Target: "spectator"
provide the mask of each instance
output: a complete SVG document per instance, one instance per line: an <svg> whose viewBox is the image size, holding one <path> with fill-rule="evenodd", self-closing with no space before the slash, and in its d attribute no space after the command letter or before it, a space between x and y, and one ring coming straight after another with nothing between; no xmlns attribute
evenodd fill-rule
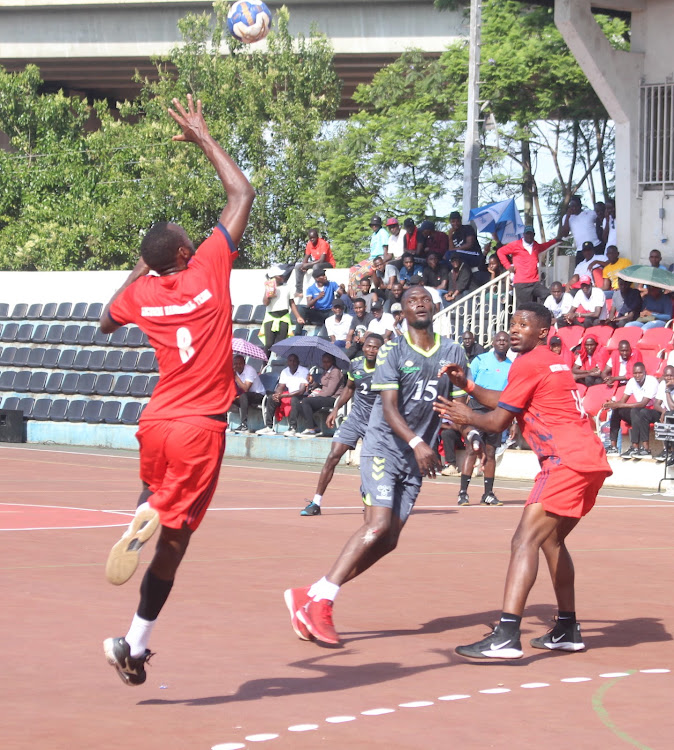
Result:
<svg viewBox="0 0 674 750"><path fill-rule="evenodd" d="M379 256L372 260L372 271L369 276L363 277L364 278L369 278L372 286L379 299L384 298L391 277L386 277L384 262L382 257Z"/></svg>
<svg viewBox="0 0 674 750"><path fill-rule="evenodd" d="M641 361L641 352L637 349L633 349L627 340L619 341L618 350L612 352L602 373L605 385L624 384L632 377L633 368L637 361Z"/></svg>
<svg viewBox="0 0 674 750"><path fill-rule="evenodd" d="M442 443L444 458L443 467L441 473L444 476L460 476L461 472L458 466L456 451L457 446L463 447L461 431L451 423L443 420L440 435L440 439ZM466 397L460 397L457 399L465 403Z"/></svg>
<svg viewBox="0 0 674 750"><path fill-rule="evenodd" d="M502 264L496 252L488 257L487 264L487 270L490 276L490 281L494 280L503 274L506 270Z"/></svg>
<svg viewBox="0 0 674 750"><path fill-rule="evenodd" d="M469 365L477 356L486 352L485 348L476 342L474 334L469 330L465 330L462 336L462 343Z"/></svg>
<svg viewBox="0 0 674 750"><path fill-rule="evenodd" d="M295 265L295 270L296 296L302 297L303 291L304 275L309 271L313 271L319 265L326 269L327 266L336 267L336 263L328 242L319 236L318 230L314 228L309 230L304 259Z"/></svg>
<svg viewBox="0 0 674 750"><path fill-rule="evenodd" d="M427 265L423 269L421 274L424 286L433 288L441 292L446 292L447 288L448 270L445 266L438 265L440 259L437 253L432 252L428 254L426 261Z"/></svg>
<svg viewBox="0 0 674 750"><path fill-rule="evenodd" d="M549 291L540 280L538 268L539 255L559 242L558 237L542 244L535 241L535 231L533 226L529 225L524 227L524 234L522 238L509 243L501 247L496 253L500 262L506 270L511 270L514 274L513 282L516 294L516 301L518 305L526 302L537 301L541 302L548 297Z"/></svg>
<svg viewBox="0 0 674 750"><path fill-rule="evenodd" d="M663 378L659 385L654 404L655 408L660 411L660 421L665 422L665 416L671 416L674 412L674 366L668 365L663 372ZM671 441L666 441L664 451L656 457L656 461L667 461L667 466L674 465L674 453L673 446Z"/></svg>
<svg viewBox="0 0 674 750"><path fill-rule="evenodd" d="M383 258L384 263L398 263L397 268L400 268L402 256L405 251L405 233L402 233L397 219L393 217L386 220L386 227L390 235L388 239L388 252Z"/></svg>
<svg viewBox="0 0 674 750"><path fill-rule="evenodd" d="M353 301L354 312L349 332L346 341L346 354L351 360L360 352L365 339L365 335L369 324L373 318L371 314L367 312L365 300L358 298Z"/></svg>
<svg viewBox="0 0 674 750"><path fill-rule="evenodd" d="M593 272L595 268L601 268L603 273L603 268L608 258L604 255L596 255L594 245L589 241L583 243L581 252L583 257L581 261L576 264L573 275L568 285L568 288L578 288L579 281L582 276L588 276L593 286L595 286Z"/></svg>
<svg viewBox="0 0 674 750"><path fill-rule="evenodd" d="M587 328L598 324L606 319L608 314L606 306L604 293L601 289L592 286L592 280L589 276L585 275L580 278L580 289L574 297L572 309L567 313L566 320L570 326L577 323Z"/></svg>
<svg viewBox="0 0 674 750"><path fill-rule="evenodd" d="M382 225L381 217L375 215L372 219L370 226L373 232L370 239L369 258L371 260L378 256L386 256L388 252L389 235L387 231Z"/></svg>
<svg viewBox="0 0 674 750"><path fill-rule="evenodd" d="M566 320L566 316L570 311L573 306L573 297L570 293L566 292L563 285L558 281L554 281L550 287L550 295L544 300L544 306L551 312L554 324L558 327L569 325Z"/></svg>
<svg viewBox="0 0 674 750"><path fill-rule="evenodd" d="M379 293L375 290L373 292L371 281L369 275L360 280L357 296L351 303L355 302L355 299L362 299L365 303L367 313L371 312L372 303L379 299Z"/></svg>
<svg viewBox="0 0 674 750"><path fill-rule="evenodd" d="M652 267L661 269L662 270L667 270L666 266L662 264L662 256L661 252L657 249L652 249L649 254L649 263Z"/></svg>
<svg viewBox="0 0 674 750"><path fill-rule="evenodd" d="M602 408L611 409L610 428L610 447L606 450L607 455L618 454L617 443L621 422L624 421L631 425L630 435L632 444L630 448L621 454L621 459L638 459L652 457L649 445L649 435L650 425L660 419L660 411L654 408L654 402L658 392L658 380L653 376L647 375L643 362L635 362L633 369L633 374L627 383L622 397L618 400L605 402ZM627 403L630 396L634 397L634 403Z"/></svg>
<svg viewBox="0 0 674 750"><path fill-rule="evenodd" d="M403 316L402 304L398 302L391 304L390 311L394 319L394 327L393 332L395 337L403 335L407 329L407 323Z"/></svg>
<svg viewBox="0 0 674 750"><path fill-rule="evenodd" d="M248 426L248 410L250 405L261 405L266 391L256 371L252 366L245 363L245 358L240 354L234 354L233 359L233 364L235 384L237 394L233 401L233 405L239 408L240 416L240 425L232 431L250 433Z"/></svg>
<svg viewBox="0 0 674 750"><path fill-rule="evenodd" d="M309 372L307 368L299 365L299 359L296 354L290 353L287 358L287 366L280 374L278 383L273 394L268 397L265 409L265 427L257 431L258 435L270 435L275 433L273 422L276 409L285 401L292 401L292 397L304 395L307 389ZM289 425L295 435L297 427L297 410L289 416Z"/></svg>
<svg viewBox="0 0 674 750"><path fill-rule="evenodd" d="M592 210L583 210L580 198L575 196L570 199L567 211L564 217L560 234L560 238L565 237L572 233L576 250L576 264L583 260L583 256L581 249L586 242L588 242L601 253L601 242L597 236L596 227L596 213Z"/></svg>
<svg viewBox="0 0 674 750"><path fill-rule="evenodd" d="M486 262L478 242L476 233L471 225L463 225L461 214L455 211L449 215L450 227L448 234L449 253L458 253L459 257L472 269L476 271L486 271ZM451 260L451 254L448 259Z"/></svg>
<svg viewBox="0 0 674 750"><path fill-rule="evenodd" d="M633 288L631 284L623 279L618 279L618 290L614 292L612 300L612 306L607 319L607 324L615 328L624 327L627 323L635 320L640 316L643 304L643 299L637 289Z"/></svg>
<svg viewBox="0 0 674 750"><path fill-rule="evenodd" d="M575 381L589 387L600 384L604 381L602 373L608 359L608 353L605 347L599 345L597 339L590 335L586 335L581 344L580 350L576 358L572 367L572 371Z"/></svg>
<svg viewBox="0 0 674 750"><path fill-rule="evenodd" d="M420 235L413 219L411 218L406 218L403 223L403 225L405 232L403 238L404 251L411 252L413 255L416 254L419 243L422 239Z"/></svg>
<svg viewBox="0 0 674 750"><path fill-rule="evenodd" d="M336 282L328 280L324 269L320 268L314 271L314 284L307 289L307 303L298 307L303 323L300 323L300 317L294 335L299 335L305 322L322 325L331 314L332 305L338 290L338 286Z"/></svg>
<svg viewBox="0 0 674 750"><path fill-rule="evenodd" d="M633 264L626 258L621 258L618 249L615 245L609 245L606 249L607 262L603 267L602 275L603 277L603 289L608 299L618 290L618 273L625 268Z"/></svg>
<svg viewBox="0 0 674 750"><path fill-rule="evenodd" d="M624 327L640 327L644 330L663 327L665 326L666 322L672 318L672 301L671 297L663 292L660 288L648 285L646 294L642 299L642 309L640 315L636 320L626 323Z"/></svg>
<svg viewBox="0 0 674 750"><path fill-rule="evenodd" d="M314 412L324 408L331 409L343 389L343 373L337 368L335 359L333 355L325 353L322 357L323 374L314 382L311 376L310 389L308 395L296 395L291 400L292 407L289 422L293 419L293 411L301 410L306 427L299 437L310 438L317 436L318 432L314 425ZM286 438L294 436L292 429L285 433ZM296 425L296 416L294 424Z"/></svg>
<svg viewBox="0 0 674 750"><path fill-rule="evenodd" d="M402 309L402 303L401 301L404 290L404 286L399 281L395 281L391 286L391 288L387 293L387 297L384 303L384 312L392 312L391 306L396 303L401 304L401 311Z"/></svg>
<svg viewBox="0 0 674 750"><path fill-rule="evenodd" d="M448 305L459 299L477 287L477 283L469 266L463 262L461 256L457 253L453 253L450 260L451 266L448 276L447 292L444 296L444 299Z"/></svg>
<svg viewBox="0 0 674 750"><path fill-rule="evenodd" d="M595 224L595 229L596 235L599 240L600 244L596 249L600 252L605 252L606 245L603 239L604 227L604 222L606 215L606 204L601 201L596 201L594 207L595 217L596 215Z"/></svg>
<svg viewBox="0 0 674 750"><path fill-rule="evenodd" d="M604 216L602 224L602 233L601 238L607 253L609 246L617 246L617 234L615 214L615 201L612 199L607 199L605 206Z"/></svg>
<svg viewBox="0 0 674 750"><path fill-rule="evenodd" d="M373 318L368 325L367 332L376 333L382 336L385 342L390 340L393 336L395 325L394 316L390 313L384 313L384 303L378 300L373 303L371 313Z"/></svg>
<svg viewBox="0 0 674 750"><path fill-rule="evenodd" d="M422 273L423 266L415 262L415 258L411 253L407 252L402 257L403 266L400 270L398 276L399 281L402 283L404 288L406 288L410 285L409 281L412 276L419 275Z"/></svg>
<svg viewBox="0 0 674 750"><path fill-rule="evenodd" d="M345 313L345 303L340 299L334 299L332 306L332 311L333 315L327 318L325 322L326 329L331 342L343 349L346 347L346 341L353 319L351 315Z"/></svg>
<svg viewBox="0 0 674 750"><path fill-rule="evenodd" d="M549 340L548 347L552 352L559 355L570 370L573 368L574 358L573 352L567 347L559 336L552 336Z"/></svg>
<svg viewBox="0 0 674 750"><path fill-rule="evenodd" d="M426 259L429 253L435 252L439 257L443 257L450 247L448 236L443 232L436 230L436 226L434 222L427 220L422 222L418 229L421 234L421 240L418 244L415 254L415 260Z"/></svg>
<svg viewBox="0 0 674 750"><path fill-rule="evenodd" d="M286 283L285 273L282 267L275 265L268 270L263 302L266 308L261 328L260 339L269 358L272 345L287 338L291 324L290 312L295 313L298 325L304 325L304 319L300 313L293 299L290 285Z"/></svg>

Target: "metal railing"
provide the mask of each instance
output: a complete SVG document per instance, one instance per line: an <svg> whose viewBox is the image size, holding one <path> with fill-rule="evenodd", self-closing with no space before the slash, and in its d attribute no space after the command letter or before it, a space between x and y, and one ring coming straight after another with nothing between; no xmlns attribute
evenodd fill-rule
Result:
<svg viewBox="0 0 674 750"><path fill-rule="evenodd" d="M464 296L436 314L434 318L434 330L444 336L457 340L466 329L472 331L477 341L483 346L490 345L495 334L501 330L508 330L511 316L515 308L515 291L510 279L510 272L505 273Z"/></svg>
<svg viewBox="0 0 674 750"><path fill-rule="evenodd" d="M674 83L669 82L658 84L641 84L640 91L639 143L638 162L638 181L641 188L670 186L674 185Z"/></svg>

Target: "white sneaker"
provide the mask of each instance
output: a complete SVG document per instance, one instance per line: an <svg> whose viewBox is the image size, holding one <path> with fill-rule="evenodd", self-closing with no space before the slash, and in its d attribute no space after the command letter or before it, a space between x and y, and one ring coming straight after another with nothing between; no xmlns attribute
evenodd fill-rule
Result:
<svg viewBox="0 0 674 750"><path fill-rule="evenodd" d="M115 585L120 585L129 580L137 568L139 561L139 554L143 546L152 536L160 525L158 512L150 507L148 502L138 507L131 522L121 538L111 549L106 564L106 577L109 582Z"/></svg>
<svg viewBox="0 0 674 750"><path fill-rule="evenodd" d="M314 438L318 436L318 431L316 430L306 429L298 435L298 437L303 438Z"/></svg>
<svg viewBox="0 0 674 750"><path fill-rule="evenodd" d="M284 434L284 437L296 437L296 430L291 428L292 429L288 429Z"/></svg>
<svg viewBox="0 0 674 750"><path fill-rule="evenodd" d="M264 428L257 430L255 434L260 435L268 435L275 434L275 433L274 429L266 426Z"/></svg>

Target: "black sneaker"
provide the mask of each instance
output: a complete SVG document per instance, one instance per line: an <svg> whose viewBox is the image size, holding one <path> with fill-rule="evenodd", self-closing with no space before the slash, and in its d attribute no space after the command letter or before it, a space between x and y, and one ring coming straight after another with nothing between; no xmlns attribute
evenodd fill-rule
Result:
<svg viewBox="0 0 674 750"><path fill-rule="evenodd" d="M549 632L542 636L537 638L531 639L530 643L532 647L540 649L559 650L572 652L581 651L585 649L580 630L580 623L575 623L568 625L564 625L558 621L555 626Z"/></svg>
<svg viewBox="0 0 674 750"><path fill-rule="evenodd" d="M300 516L314 516L321 515L321 507L312 501L301 511Z"/></svg>
<svg viewBox="0 0 674 750"><path fill-rule="evenodd" d="M134 686L143 684L146 679L146 674L144 666L153 654L148 648L142 657L135 658L130 656L130 649L128 644L124 638L109 638L104 641L104 652L108 663L114 667L125 685Z"/></svg>
<svg viewBox="0 0 674 750"><path fill-rule="evenodd" d="M484 505L493 506L502 506L503 502L498 499L492 492L483 494L481 499L480 504Z"/></svg>
<svg viewBox="0 0 674 750"><path fill-rule="evenodd" d="M635 453L634 458L639 458L637 459L646 458L651 458L652 454L650 450L646 448L639 448Z"/></svg>
<svg viewBox="0 0 674 750"><path fill-rule="evenodd" d="M619 455L619 452L617 447L611 446L607 448L606 449L606 455Z"/></svg>
<svg viewBox="0 0 674 750"><path fill-rule="evenodd" d="M665 462L667 458L667 454L664 451L654 457L656 462Z"/></svg>
<svg viewBox="0 0 674 750"><path fill-rule="evenodd" d="M621 454L620 453L620 457L624 460L629 460L633 459L636 455L638 451L639 450L633 447L630 447L630 448Z"/></svg>
<svg viewBox="0 0 674 750"><path fill-rule="evenodd" d="M458 500L457 504L460 506L468 505L469 503L469 497L467 492L465 491L460 491L458 495Z"/></svg>
<svg viewBox="0 0 674 750"><path fill-rule="evenodd" d="M512 636L507 636L501 632L500 625L496 625L491 634L484 639L470 645L460 646L455 649L458 654L469 658L478 659L514 659L523 657L520 639L519 630Z"/></svg>

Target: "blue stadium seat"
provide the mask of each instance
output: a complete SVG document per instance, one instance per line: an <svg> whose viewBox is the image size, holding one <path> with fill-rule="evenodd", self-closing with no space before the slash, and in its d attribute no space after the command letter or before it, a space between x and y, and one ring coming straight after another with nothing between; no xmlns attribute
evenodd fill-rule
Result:
<svg viewBox="0 0 674 750"><path fill-rule="evenodd" d="M49 324L44 323L40 323L34 327L32 335L31 341L38 344L45 343L48 334L49 328Z"/></svg>
<svg viewBox="0 0 674 750"><path fill-rule="evenodd" d="M119 401L105 401L101 413L101 422L108 424L118 424L121 405Z"/></svg>
<svg viewBox="0 0 674 750"><path fill-rule="evenodd" d="M31 320L36 320L40 318L42 311L42 303L34 303L29 306L26 316L26 319Z"/></svg>
<svg viewBox="0 0 674 750"><path fill-rule="evenodd" d="M158 368L156 357L154 351L145 351L140 354L136 367L137 371L143 373L156 372Z"/></svg>
<svg viewBox="0 0 674 750"><path fill-rule="evenodd" d="M41 371L32 371L28 387L28 392L35 393L43 393L45 387L48 375L48 373Z"/></svg>
<svg viewBox="0 0 674 750"><path fill-rule="evenodd" d="M56 315L57 309L57 303L51 302L44 305L40 317L41 320L54 320Z"/></svg>
<svg viewBox="0 0 674 750"><path fill-rule="evenodd" d="M253 306L249 304L245 304L243 305L239 305L234 314L233 318L233 322L239 324L247 324L251 322L251 318L253 313Z"/></svg>
<svg viewBox="0 0 674 750"><path fill-rule="evenodd" d="M98 371L103 370L106 356L106 352L103 350L93 350L90 357L88 366L90 370L94 371Z"/></svg>
<svg viewBox="0 0 674 750"><path fill-rule="evenodd" d="M13 396L14 397L9 397L5 399L4 403L2 408L8 410L17 410L20 399L19 397Z"/></svg>
<svg viewBox="0 0 674 750"><path fill-rule="evenodd" d="M62 321L69 320L72 309L72 303L68 302L63 302L58 305L55 316L56 320Z"/></svg>
<svg viewBox="0 0 674 750"><path fill-rule="evenodd" d="M130 350L123 353L120 365L120 369L124 372L131 372L135 371L138 358L138 352L136 351Z"/></svg>
<svg viewBox="0 0 674 750"><path fill-rule="evenodd" d="M116 349L108 351L106 355L104 364L103 369L107 371L119 371L122 357L122 352Z"/></svg>
<svg viewBox="0 0 674 750"><path fill-rule="evenodd" d="M13 390L19 393L24 393L28 392L28 387L30 380L31 373L30 370L21 370L16 373L13 384Z"/></svg>
<svg viewBox="0 0 674 750"><path fill-rule="evenodd" d="M264 360L252 357L248 357L246 363L254 369L258 374L261 369L266 363Z"/></svg>
<svg viewBox="0 0 674 750"><path fill-rule="evenodd" d="M5 320L8 318L9 314L9 305L6 303L0 303L0 320Z"/></svg>
<svg viewBox="0 0 674 750"><path fill-rule="evenodd" d="M147 390L147 396L151 396L156 386L159 381L159 375L154 375L149 378Z"/></svg>
<svg viewBox="0 0 674 750"><path fill-rule="evenodd" d="M248 341L256 346L261 347L259 348L264 348L264 344L259 337L259 330L255 330L250 333Z"/></svg>
<svg viewBox="0 0 674 750"><path fill-rule="evenodd" d="M84 395L92 395L94 392L97 374L89 372L85 372L80 374L77 387L77 393Z"/></svg>
<svg viewBox="0 0 674 750"><path fill-rule="evenodd" d="M16 339L17 343L28 343L31 341L33 332L33 325L29 323L25 323L20 325L18 331Z"/></svg>
<svg viewBox="0 0 674 750"><path fill-rule="evenodd" d="M75 324L71 324L64 327L61 343L65 345L73 346L77 344L79 332L79 325Z"/></svg>
<svg viewBox="0 0 674 750"><path fill-rule="evenodd" d="M82 325L79 330L77 341L78 345L83 346L91 346L94 342L97 329L96 326L90 325Z"/></svg>
<svg viewBox="0 0 674 750"><path fill-rule="evenodd" d="M262 304L256 306L253 312L251 319L252 323L260 325L265 317L266 311L266 306Z"/></svg>
<svg viewBox="0 0 674 750"><path fill-rule="evenodd" d="M61 387L64 377L63 373L55 372L50 374L45 385L44 390L46 393L53 394L57 394L61 392Z"/></svg>
<svg viewBox="0 0 674 750"><path fill-rule="evenodd" d="M50 411L49 418L52 421L65 421L69 403L67 399L55 399L52 403Z"/></svg>
<svg viewBox="0 0 674 750"><path fill-rule="evenodd" d="M101 373L97 375L94 391L97 395L107 396L111 394L114 381L114 376L110 373Z"/></svg>
<svg viewBox="0 0 674 750"><path fill-rule="evenodd" d="M109 343L111 346L120 347L125 345L128 332L128 327L122 326L114 331L111 335Z"/></svg>
<svg viewBox="0 0 674 750"><path fill-rule="evenodd" d="M45 354L45 349L41 347L37 347L30 349L28 360L28 366L32 368L37 368L42 367Z"/></svg>
<svg viewBox="0 0 674 750"><path fill-rule="evenodd" d="M11 320L21 320L25 319L28 311L28 305L23 303L19 303L14 306L11 316Z"/></svg>
<svg viewBox="0 0 674 750"><path fill-rule="evenodd" d="M3 349L0 355L0 366L12 366L18 349L14 346L8 346Z"/></svg>
<svg viewBox="0 0 674 750"><path fill-rule="evenodd" d="M126 336L125 346L132 347L139 347L145 345L144 340L144 335L142 330L136 326L128 328L127 338Z"/></svg>
<svg viewBox="0 0 674 750"><path fill-rule="evenodd" d="M101 414L103 406L103 402L99 400L89 400L84 407L83 418L86 423L97 424L101 422Z"/></svg>
<svg viewBox="0 0 674 750"><path fill-rule="evenodd" d="M137 398L146 397L149 377L145 375L137 375L132 378L130 389L130 395Z"/></svg>
<svg viewBox="0 0 674 750"><path fill-rule="evenodd" d="M32 418L35 400L31 397L24 397L19 400L18 409L23 412L23 418L28 419Z"/></svg>
<svg viewBox="0 0 674 750"><path fill-rule="evenodd" d="M80 422L84 421L84 412L87 402L85 399L76 399L69 403L66 415L66 420L69 422Z"/></svg>
<svg viewBox="0 0 674 750"><path fill-rule="evenodd" d="M27 347L21 347L17 349L12 365L15 367L24 367L28 365L28 360L31 349Z"/></svg>
<svg viewBox="0 0 674 750"><path fill-rule="evenodd" d="M138 424L139 419L142 409L140 402L128 402L123 409L120 418L121 424L134 425Z"/></svg>
<svg viewBox="0 0 674 750"><path fill-rule="evenodd" d="M62 350L59 358L59 368L67 370L68 369L73 369L73 365L76 354L77 353L75 349L66 349Z"/></svg>
<svg viewBox="0 0 674 750"><path fill-rule="evenodd" d="M45 352L42 366L49 369L54 369L57 367L61 353L61 350L54 348L46 349Z"/></svg>
<svg viewBox="0 0 674 750"><path fill-rule="evenodd" d="M116 380L112 392L113 396L125 396L129 395L130 388L132 377L131 375L119 375Z"/></svg>
<svg viewBox="0 0 674 750"><path fill-rule="evenodd" d="M63 379L61 386L61 392L65 395L74 395L77 391L80 374L75 372L68 372Z"/></svg>
<svg viewBox="0 0 674 750"><path fill-rule="evenodd" d="M15 371L5 370L0 375L0 391L10 392L14 390L14 381L17 373Z"/></svg>
<svg viewBox="0 0 674 750"><path fill-rule="evenodd" d="M104 307L103 303L92 303L87 307L86 318L84 318L88 321L98 321L102 313Z"/></svg>
<svg viewBox="0 0 674 750"><path fill-rule="evenodd" d="M64 328L63 324L54 324L49 327L46 339L46 342L53 345L61 344Z"/></svg>
<svg viewBox="0 0 674 750"><path fill-rule="evenodd" d="M48 420L52 403L52 399L48 398L41 398L36 400L33 408L32 419L40 421Z"/></svg>
<svg viewBox="0 0 674 750"><path fill-rule="evenodd" d="M7 343L11 343L15 342L17 337L19 328L19 324L15 322L10 322L5 324L2 330L2 333L0 337L0 341Z"/></svg>
<svg viewBox="0 0 674 750"><path fill-rule="evenodd" d="M80 371L88 370L92 352L89 350L84 349L77 352L75 356L74 360L72 364L72 369Z"/></svg>
<svg viewBox="0 0 674 750"><path fill-rule="evenodd" d="M74 305L70 315L70 320L81 321L85 320L87 309L89 304L85 302L79 302Z"/></svg>
<svg viewBox="0 0 674 750"><path fill-rule="evenodd" d="M94 345L101 347L108 346L110 342L110 334L104 333L99 329L101 328L96 328L94 339Z"/></svg>
<svg viewBox="0 0 674 750"><path fill-rule="evenodd" d="M233 338L238 338L243 340L247 340L248 334L248 329L241 327L242 328L237 328L233 330Z"/></svg>

